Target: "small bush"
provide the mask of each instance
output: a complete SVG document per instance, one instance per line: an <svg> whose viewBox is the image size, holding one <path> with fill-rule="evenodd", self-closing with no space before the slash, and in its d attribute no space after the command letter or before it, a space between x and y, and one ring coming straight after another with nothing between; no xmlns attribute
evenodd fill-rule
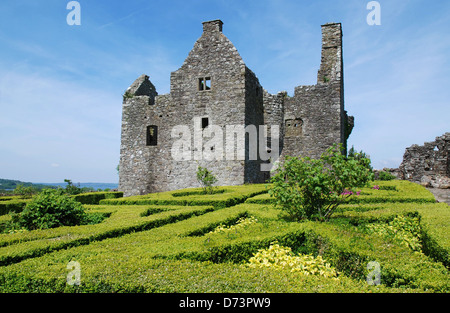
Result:
<svg viewBox="0 0 450 313"><path fill-rule="evenodd" d="M316 219L322 221L327 221L339 205L352 196L354 192L358 194L355 188L360 188L366 186L373 177L373 173L370 169L370 159L364 158L360 158L358 154L354 157L350 157L346 158L342 153L342 145L334 145L323 153L319 159L290 157L286 157L286 161L283 165L271 179L273 185L268 193L273 196L280 207L295 219L299 220L304 219Z"/></svg>
<svg viewBox="0 0 450 313"><path fill-rule="evenodd" d="M394 180L396 177L393 175L385 171L380 171L379 174L378 179L384 181Z"/></svg>
<svg viewBox="0 0 450 313"><path fill-rule="evenodd" d="M26 206L22 212L12 214L10 225L10 229L25 229L29 230L40 229L45 229L63 226L72 226L91 222L91 218L85 213L81 204L68 196L61 190L46 189L32 199Z"/></svg>
<svg viewBox="0 0 450 313"><path fill-rule="evenodd" d="M199 166L196 174L198 182L202 185L204 192L204 194L208 194L206 193L212 194L213 190L212 186L217 182L217 178L212 174L212 172L207 169L200 166Z"/></svg>

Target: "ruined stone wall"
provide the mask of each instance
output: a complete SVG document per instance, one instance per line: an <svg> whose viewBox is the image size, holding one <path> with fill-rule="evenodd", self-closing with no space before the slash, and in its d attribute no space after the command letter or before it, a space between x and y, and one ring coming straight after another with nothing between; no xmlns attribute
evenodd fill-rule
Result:
<svg viewBox="0 0 450 313"><path fill-rule="evenodd" d="M137 194L148 193L151 188L148 184L148 175L152 168L152 160L156 158L155 151L145 147L147 127L151 125L158 125L159 123L150 113L150 108L155 106L155 100L157 93L155 88L146 75L142 75L126 90L123 101L121 136L120 158L119 173L119 189L130 191L130 194Z"/></svg>
<svg viewBox="0 0 450 313"><path fill-rule="evenodd" d="M267 127L267 136L266 140L267 148L266 152L274 154L276 152L272 149L276 149L272 144L273 141L274 146L276 138L272 141L272 133L271 128L276 125L279 129L278 147L279 151L278 158L274 156L273 160L266 161L265 163L269 163L269 161L272 161L272 169L274 162L279 161L279 155L283 151L284 143L285 130L284 125L284 118L285 114L284 110L285 106L285 98L287 97L287 93L284 91L277 94L273 95L264 90L263 98L264 108L264 122ZM275 173L269 171L262 174L266 180Z"/></svg>
<svg viewBox="0 0 450 313"><path fill-rule="evenodd" d="M312 86L300 86L295 89L295 95L291 98L287 98L285 102L285 132L283 152L283 156L306 156L315 158L319 157L325 150L333 144L341 142L341 127L339 95L339 89L330 85L316 85Z"/></svg>
<svg viewBox="0 0 450 313"><path fill-rule="evenodd" d="M246 183L263 183L265 178L260 169L261 161L259 152L260 146L260 135L259 137L260 126L265 125L264 116L263 89L260 84L258 79L252 71L246 67L245 82L246 86L245 91L245 126L254 125L256 129L257 138L250 138L250 134L246 134L245 151L245 166L244 179ZM256 159L249 154L253 152L257 152ZM257 151L250 151L251 148ZM253 143L249 141L253 139Z"/></svg>
<svg viewBox="0 0 450 313"><path fill-rule="evenodd" d="M336 23L322 25L322 52L320 68L318 72L316 85L295 87L294 96L285 100L284 128L285 132L283 152L281 155L318 157L329 147L335 143L342 143L346 150L346 141L353 126L353 117L348 117L344 109L343 72L342 49L342 33L341 24Z"/></svg>
<svg viewBox="0 0 450 313"><path fill-rule="evenodd" d="M425 143L421 146L415 144L405 150L402 162L399 167L399 178L409 180L418 183L420 183L428 187L445 188L450 188L450 133L448 132L439 137L436 137L435 141Z"/></svg>

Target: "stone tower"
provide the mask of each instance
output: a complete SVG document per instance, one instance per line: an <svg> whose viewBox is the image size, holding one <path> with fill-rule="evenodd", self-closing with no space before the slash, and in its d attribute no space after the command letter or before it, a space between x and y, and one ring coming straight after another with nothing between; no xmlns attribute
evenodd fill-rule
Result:
<svg viewBox="0 0 450 313"><path fill-rule="evenodd" d="M263 182L270 176L268 171L273 160L286 155L302 155L317 156L334 143L345 143L353 124L352 118L348 118L344 109L343 96L342 37L341 24L327 24L322 26L322 59L316 86L298 86L292 99L283 92L273 96L262 88L256 76L245 64L235 47L222 32L223 22L219 20L203 22L203 32L179 69L171 73L170 94L159 95L147 75L141 75L126 91L123 101L119 178L119 188L125 196L199 186L195 176L198 166L207 167L218 179L218 185L234 185Z"/></svg>

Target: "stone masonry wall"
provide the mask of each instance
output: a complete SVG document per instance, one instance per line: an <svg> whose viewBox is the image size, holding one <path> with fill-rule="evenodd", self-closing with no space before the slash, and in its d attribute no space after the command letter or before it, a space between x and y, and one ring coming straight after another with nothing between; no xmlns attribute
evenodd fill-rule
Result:
<svg viewBox="0 0 450 313"><path fill-rule="evenodd" d="M438 137L432 142L426 142L423 146L413 145L405 150L402 163L400 165L398 170L400 179L404 179L423 184L428 187L443 188L450 188L450 133L448 132L443 135Z"/></svg>
<svg viewBox="0 0 450 313"><path fill-rule="evenodd" d="M346 141L353 126L353 117L348 117L344 109L343 76L342 45L342 33L341 24L336 23L322 25L322 55L320 68L318 72L316 85L308 86L299 86L295 88L294 96L285 100L285 133L283 151L282 155L318 157L329 147L335 143L341 143L346 150Z"/></svg>

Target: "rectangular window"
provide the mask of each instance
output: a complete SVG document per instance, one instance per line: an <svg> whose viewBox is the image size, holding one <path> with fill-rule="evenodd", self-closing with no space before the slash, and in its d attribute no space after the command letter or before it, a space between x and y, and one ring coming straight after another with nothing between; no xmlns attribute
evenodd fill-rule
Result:
<svg viewBox="0 0 450 313"><path fill-rule="evenodd" d="M204 128L208 127L209 123L209 119L206 117L204 118L202 118L202 129L206 129Z"/></svg>
<svg viewBox="0 0 450 313"><path fill-rule="evenodd" d="M154 125L152 125L147 127L146 145L149 146L156 146L157 144L157 131L158 127Z"/></svg>
<svg viewBox="0 0 450 313"><path fill-rule="evenodd" d="M198 90L200 91L211 90L211 77L203 77L198 79Z"/></svg>

